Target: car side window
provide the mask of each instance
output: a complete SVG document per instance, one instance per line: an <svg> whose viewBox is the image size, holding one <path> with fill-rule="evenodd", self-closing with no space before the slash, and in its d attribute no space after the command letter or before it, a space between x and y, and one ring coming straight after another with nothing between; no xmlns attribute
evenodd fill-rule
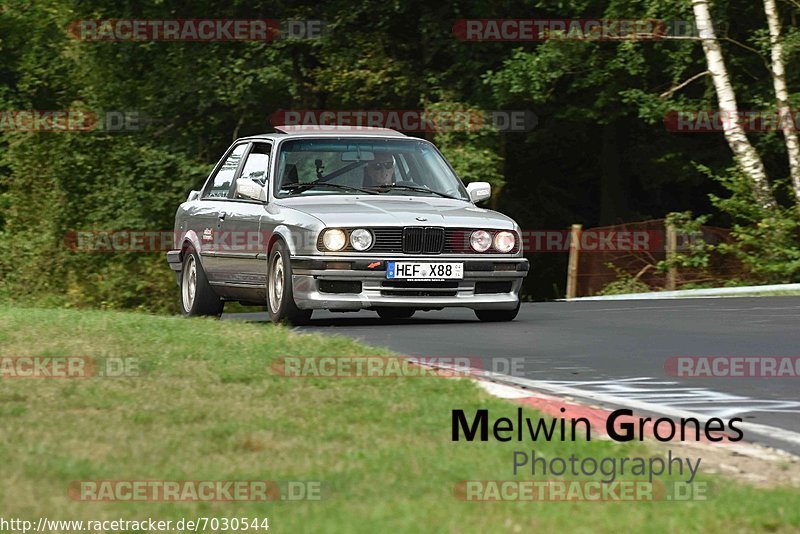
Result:
<svg viewBox="0 0 800 534"><path fill-rule="evenodd" d="M266 184L268 174L271 145L267 143L254 143L254 144L245 161L243 170L240 178L248 178L257 182L262 186Z"/></svg>
<svg viewBox="0 0 800 534"><path fill-rule="evenodd" d="M223 198L227 197L238 166L247 146L247 143L243 143L236 146L228 156L211 181L204 192L203 198Z"/></svg>

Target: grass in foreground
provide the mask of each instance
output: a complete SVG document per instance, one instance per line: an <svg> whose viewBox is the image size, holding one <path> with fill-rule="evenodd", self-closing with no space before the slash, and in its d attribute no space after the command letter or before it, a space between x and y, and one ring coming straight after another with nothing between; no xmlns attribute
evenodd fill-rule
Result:
<svg viewBox="0 0 800 534"><path fill-rule="evenodd" d="M44 379L0 379L0 413L3 429L0 439L0 503L3 517L67 519L178 519L199 517L268 517L272 531L374 532L378 531L451 532L556 530L610 531L641 529L658 532L724 530L796 531L800 526L800 491L793 489L758 490L724 481L710 501L633 503L467 503L453 497L453 485L460 480L513 480L512 451L532 449L531 443L455 443L450 440L450 409L489 408L491 416L515 414L516 406L484 395L470 381L445 379L289 379L274 375L269 362L281 356L388 354L348 339L296 334L286 328L269 325L159 317L131 313L0 308L0 356L56 356L131 357L140 359L140 378ZM322 501L262 503L232 502L202 503L85 503L68 499L67 486L73 480L317 480L323 483ZM648 455L644 448L594 440L587 443L536 443L537 454L592 457Z"/></svg>

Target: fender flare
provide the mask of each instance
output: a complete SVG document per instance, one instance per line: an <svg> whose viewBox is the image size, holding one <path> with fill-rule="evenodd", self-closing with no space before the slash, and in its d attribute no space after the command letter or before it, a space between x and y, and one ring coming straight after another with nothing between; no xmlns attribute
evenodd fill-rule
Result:
<svg viewBox="0 0 800 534"><path fill-rule="evenodd" d="M182 236L179 249L181 262L183 261L185 252L190 245L198 254L199 260L204 269L203 262L202 247L195 230L189 230Z"/></svg>

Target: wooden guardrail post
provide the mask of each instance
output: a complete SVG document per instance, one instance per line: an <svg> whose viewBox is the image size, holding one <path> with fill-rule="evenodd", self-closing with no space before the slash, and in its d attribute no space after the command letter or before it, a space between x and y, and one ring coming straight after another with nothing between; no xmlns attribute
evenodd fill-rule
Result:
<svg viewBox="0 0 800 534"><path fill-rule="evenodd" d="M676 230L673 224L668 223L666 226L666 242L665 246L666 260L669 262L674 260L677 250L677 237ZM677 285L677 266L671 264L668 268L666 278L666 290L675 290Z"/></svg>
<svg viewBox="0 0 800 534"><path fill-rule="evenodd" d="M566 299L576 298L577 294L578 272L578 262L580 247L580 241L582 225L578 224L571 225L567 280Z"/></svg>

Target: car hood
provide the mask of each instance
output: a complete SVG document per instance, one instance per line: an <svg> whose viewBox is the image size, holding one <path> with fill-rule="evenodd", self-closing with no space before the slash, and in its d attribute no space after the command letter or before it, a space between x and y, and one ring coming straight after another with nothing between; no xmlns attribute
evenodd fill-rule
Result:
<svg viewBox="0 0 800 534"><path fill-rule="evenodd" d="M497 212L477 207L466 201L438 198L394 196L375 197L330 195L329 197L317 196L303 198L299 197L277 200L281 205L304 212L317 218L329 227L335 226L346 227L364 226L368 227L430 225L449 227L486 228L514 230L515 224L512 219Z"/></svg>

